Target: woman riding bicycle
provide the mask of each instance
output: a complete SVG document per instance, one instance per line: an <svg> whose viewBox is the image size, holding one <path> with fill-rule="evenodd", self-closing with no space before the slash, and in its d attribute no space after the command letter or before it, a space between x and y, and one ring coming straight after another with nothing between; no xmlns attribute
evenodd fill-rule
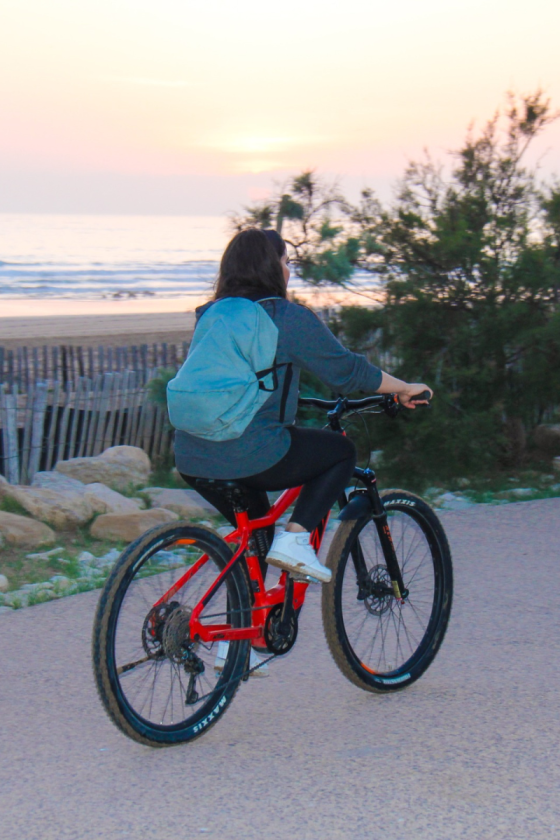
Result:
<svg viewBox="0 0 560 840"><path fill-rule="evenodd" d="M210 502L235 526L233 506L217 491L197 483L197 479L234 480L245 489L250 518L262 517L269 509L268 492L304 485L284 532L277 535L261 533L257 542L263 571L265 563L324 582L330 582L331 571L320 563L310 542L310 534L333 505L352 477L356 461L355 445L346 437L330 431L295 426L300 370L304 369L314 374L337 394L348 394L356 391L398 394L401 404L412 409L421 402L413 397L429 389L424 383L407 383L381 371L362 356L347 350L309 308L287 300L287 288L290 275L286 246L279 234L272 230L247 229L234 236L223 254L213 300L196 311L197 327L214 304L225 298L245 298L260 304L277 327L278 335L276 358L277 385L240 436L226 440L212 440L177 430L175 440L175 456L178 469L188 483ZM210 368L214 360L208 357L207 363Z"/></svg>

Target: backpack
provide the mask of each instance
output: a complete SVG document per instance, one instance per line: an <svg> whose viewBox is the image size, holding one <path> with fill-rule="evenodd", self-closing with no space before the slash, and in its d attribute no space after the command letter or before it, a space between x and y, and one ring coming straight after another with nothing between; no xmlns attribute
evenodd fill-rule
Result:
<svg viewBox="0 0 560 840"><path fill-rule="evenodd" d="M198 322L187 358L175 377L167 384L167 402L170 421L175 428L204 439L214 441L232 440L241 436L255 415L278 385L276 357L279 330L260 303L239 297L220 299L206 310Z"/></svg>

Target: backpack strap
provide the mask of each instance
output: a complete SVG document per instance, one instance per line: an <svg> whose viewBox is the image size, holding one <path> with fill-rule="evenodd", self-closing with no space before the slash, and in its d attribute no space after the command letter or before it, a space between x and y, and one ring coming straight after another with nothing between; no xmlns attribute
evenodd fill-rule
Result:
<svg viewBox="0 0 560 840"><path fill-rule="evenodd" d="M281 367L286 367L286 372L281 397L279 419L282 424L284 422L286 406L293 375L292 362L278 364L275 357L273 366L265 370L256 372L257 379L259 380L259 388L264 391L273 392L278 388L278 377L277 370ZM272 373L273 378L273 388L267 388L261 379ZM271 296L266 298L262 298L255 302L261 303L282 299L278 296Z"/></svg>
<svg viewBox="0 0 560 840"><path fill-rule="evenodd" d="M291 369L291 363L282 363L278 364L275 359L272 367L254 372L259 382L259 386L260 390L271 392L277 390L279 384L277 370L281 367L288 367ZM273 381L273 388L267 388L263 380L272 373Z"/></svg>

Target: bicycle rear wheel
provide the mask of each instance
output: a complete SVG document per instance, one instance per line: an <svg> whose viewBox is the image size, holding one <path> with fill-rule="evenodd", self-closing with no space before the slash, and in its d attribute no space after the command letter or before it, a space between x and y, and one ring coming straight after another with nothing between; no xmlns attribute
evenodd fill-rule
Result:
<svg viewBox="0 0 560 840"><path fill-rule="evenodd" d="M343 521L337 530L326 561L333 574L330 584L323 586L322 612L325 631L332 656L345 676L363 689L375 692L395 691L410 685L424 673L433 660L443 640L451 611L453 582L451 556L445 532L433 510L419 497L402 490L390 490L381 493L404 584L410 595L401 603L392 592L391 582L375 524L370 517L355 521ZM359 551L364 559L368 577L365 586L359 587L353 556Z"/></svg>
<svg viewBox="0 0 560 840"><path fill-rule="evenodd" d="M192 740L205 732L222 716L232 699L247 666L250 642L234 641L229 644L226 661L220 673L214 670L217 646L190 639L189 624L191 612L232 556L229 546L210 528L177 522L152 529L127 548L117 562L100 596L93 627L93 668L100 698L111 719L124 734L144 744L164 746ZM250 626L251 616L249 595L244 572L237 564L201 613L201 623L228 623L237 628ZM166 598L162 598L198 560L200 565L187 582ZM177 540L188 540L188 545L178 546Z"/></svg>

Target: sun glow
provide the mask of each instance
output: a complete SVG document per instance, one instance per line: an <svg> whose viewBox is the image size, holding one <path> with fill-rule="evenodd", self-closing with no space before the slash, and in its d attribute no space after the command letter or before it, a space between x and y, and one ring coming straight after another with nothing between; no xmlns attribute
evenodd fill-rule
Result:
<svg viewBox="0 0 560 840"><path fill-rule="evenodd" d="M73 178L95 179L107 196L107 212L116 208L115 177L127 173L147 196L167 189L158 178L184 177L238 180L237 203L245 201L256 179L310 167L377 186L400 176L408 159L418 159L426 146L439 158L462 142L467 125L474 119L478 126L492 115L508 88L527 92L543 85L555 106L560 106L560 71L555 34L560 27L560 4L536 0L529 7L520 0L424 0L403 0L396 5L348 0L342 6L332 0L284 0L281 11L258 0L213 4L190 0L99 0L94 4L63 0L20 0L4 5L0 30L0 210L32 209L34 198L58 177L69 184ZM550 129L534 156L550 150L543 163L549 170L560 169L560 123ZM53 209L71 210L72 198L59 206L66 192L48 187ZM231 194L215 188L215 212L231 207ZM201 180L187 192L194 213Z"/></svg>

